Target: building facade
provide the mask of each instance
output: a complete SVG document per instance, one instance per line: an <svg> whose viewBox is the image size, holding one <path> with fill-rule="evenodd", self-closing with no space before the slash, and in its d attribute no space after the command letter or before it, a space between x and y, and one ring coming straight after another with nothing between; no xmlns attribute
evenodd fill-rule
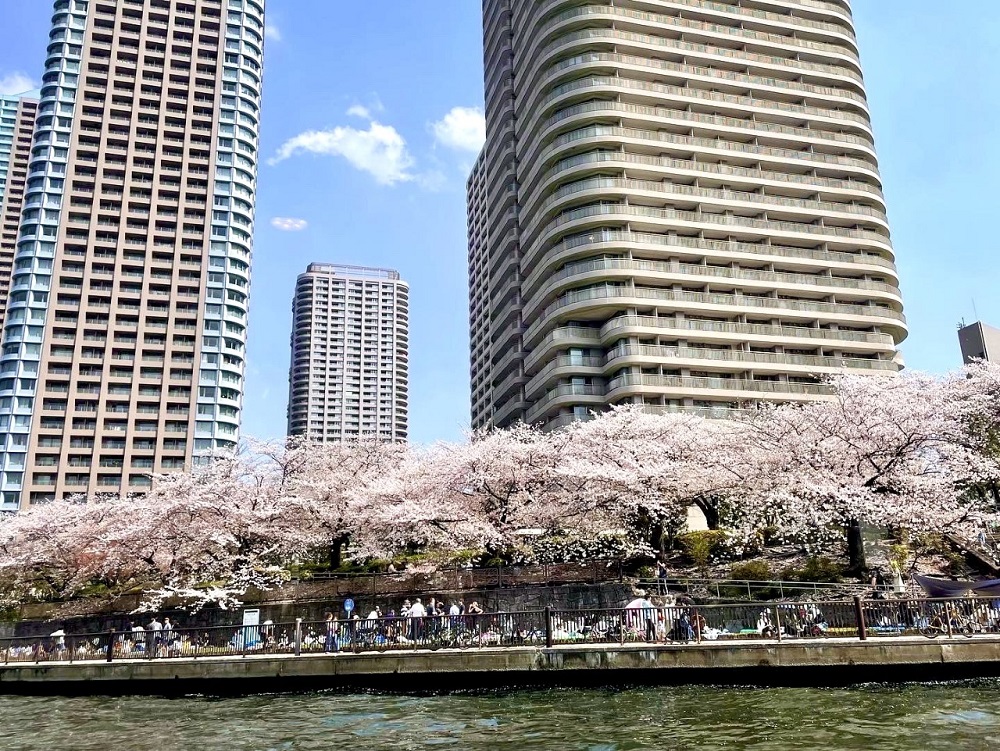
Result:
<svg viewBox="0 0 1000 751"><path fill-rule="evenodd" d="M978 321L972 324L960 326L958 336L962 357L964 364L969 364L975 360L985 360L991 362L1000 362L1000 329L988 325Z"/></svg>
<svg viewBox="0 0 1000 751"><path fill-rule="evenodd" d="M822 377L835 372L884 373L902 368L896 347L907 335L850 5L846 0L483 0L487 143L470 187L470 227L485 227L485 236L470 231L470 268L489 277L472 288L470 317L489 329L472 332L473 425L508 425L518 420L554 427L613 404L638 403L653 411L691 411L720 417L759 401L799 401L825 397Z"/></svg>
<svg viewBox="0 0 1000 751"><path fill-rule="evenodd" d="M215 452L236 446L244 388L246 328L255 198L264 24L263 0L56 0L54 8L0 360L0 509L15 509L28 503L79 494L143 492L152 474L182 469Z"/></svg>
<svg viewBox="0 0 1000 751"><path fill-rule="evenodd" d="M315 441L332 442L374 438L381 441L406 441L408 428L409 289L396 270L314 263L297 280L293 305L288 433Z"/></svg>
<svg viewBox="0 0 1000 751"><path fill-rule="evenodd" d="M2 330L13 270L13 265L31 150L32 138L39 100L31 96L0 96L0 330Z"/></svg>

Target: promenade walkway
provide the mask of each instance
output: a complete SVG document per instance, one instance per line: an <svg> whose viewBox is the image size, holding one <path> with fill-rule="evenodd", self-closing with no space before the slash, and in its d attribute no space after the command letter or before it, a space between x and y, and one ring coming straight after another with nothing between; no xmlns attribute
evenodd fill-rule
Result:
<svg viewBox="0 0 1000 751"><path fill-rule="evenodd" d="M0 692L46 692L276 691L318 685L356 688L369 686L401 691L428 691L497 685L642 681L747 683L785 681L812 683L945 678L955 673L1000 674L1000 613L992 600L856 600L851 601L659 607L640 599L624 609L570 611L555 610L414 618L332 619L318 623L265 624L217 629L160 629L89 635L56 634L44 640L13 639L1 640Z"/></svg>

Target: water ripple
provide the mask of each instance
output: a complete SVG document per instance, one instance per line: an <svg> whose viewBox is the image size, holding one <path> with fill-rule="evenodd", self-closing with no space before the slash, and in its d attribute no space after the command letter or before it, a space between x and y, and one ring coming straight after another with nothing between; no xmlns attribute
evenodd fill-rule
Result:
<svg viewBox="0 0 1000 751"><path fill-rule="evenodd" d="M869 751L900 751L933 746L958 751L1000 748L1000 682L986 681L965 683L859 687L838 690L693 687L614 690L552 690L415 697L323 693L219 699L209 697L165 698L52 698L4 697L0 701L0 749L7 751L47 751L56 748L78 751L161 751L165 748L237 751L315 751L337 748L415 751L450 746L470 751L634 751L653 749L724 751Z"/></svg>

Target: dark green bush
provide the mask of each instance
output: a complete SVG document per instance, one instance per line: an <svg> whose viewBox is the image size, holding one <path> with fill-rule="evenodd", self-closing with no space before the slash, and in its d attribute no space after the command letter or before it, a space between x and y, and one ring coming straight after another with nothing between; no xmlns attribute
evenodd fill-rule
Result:
<svg viewBox="0 0 1000 751"><path fill-rule="evenodd" d="M678 536L677 540L687 561L701 568L706 567L710 561L721 553L727 535L721 530L705 530L686 533Z"/></svg>
<svg viewBox="0 0 1000 751"><path fill-rule="evenodd" d="M733 565L730 574L730 578L734 580L759 581L770 581L772 577L772 573L769 565L766 561L760 560L754 560Z"/></svg>
<svg viewBox="0 0 1000 751"><path fill-rule="evenodd" d="M758 582L764 582L772 580L772 574L769 564L763 560L753 560L733 565L730 571L730 578L737 581ZM774 598L780 595L778 589L759 585L724 585L719 588L719 595L724 598L731 599L744 599L748 597L759 600L766 600Z"/></svg>
<svg viewBox="0 0 1000 751"><path fill-rule="evenodd" d="M804 566L800 568L790 567L785 569L781 574L781 578L786 581L813 582L841 582L844 574L844 565L825 557L819 556L807 559Z"/></svg>

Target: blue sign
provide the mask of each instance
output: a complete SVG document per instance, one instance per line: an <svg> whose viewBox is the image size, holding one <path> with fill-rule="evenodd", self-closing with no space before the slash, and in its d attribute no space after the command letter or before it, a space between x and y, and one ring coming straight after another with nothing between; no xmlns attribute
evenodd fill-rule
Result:
<svg viewBox="0 0 1000 751"><path fill-rule="evenodd" d="M354 600L349 598L344 601L344 608L347 613L353 612L355 605Z"/></svg>

